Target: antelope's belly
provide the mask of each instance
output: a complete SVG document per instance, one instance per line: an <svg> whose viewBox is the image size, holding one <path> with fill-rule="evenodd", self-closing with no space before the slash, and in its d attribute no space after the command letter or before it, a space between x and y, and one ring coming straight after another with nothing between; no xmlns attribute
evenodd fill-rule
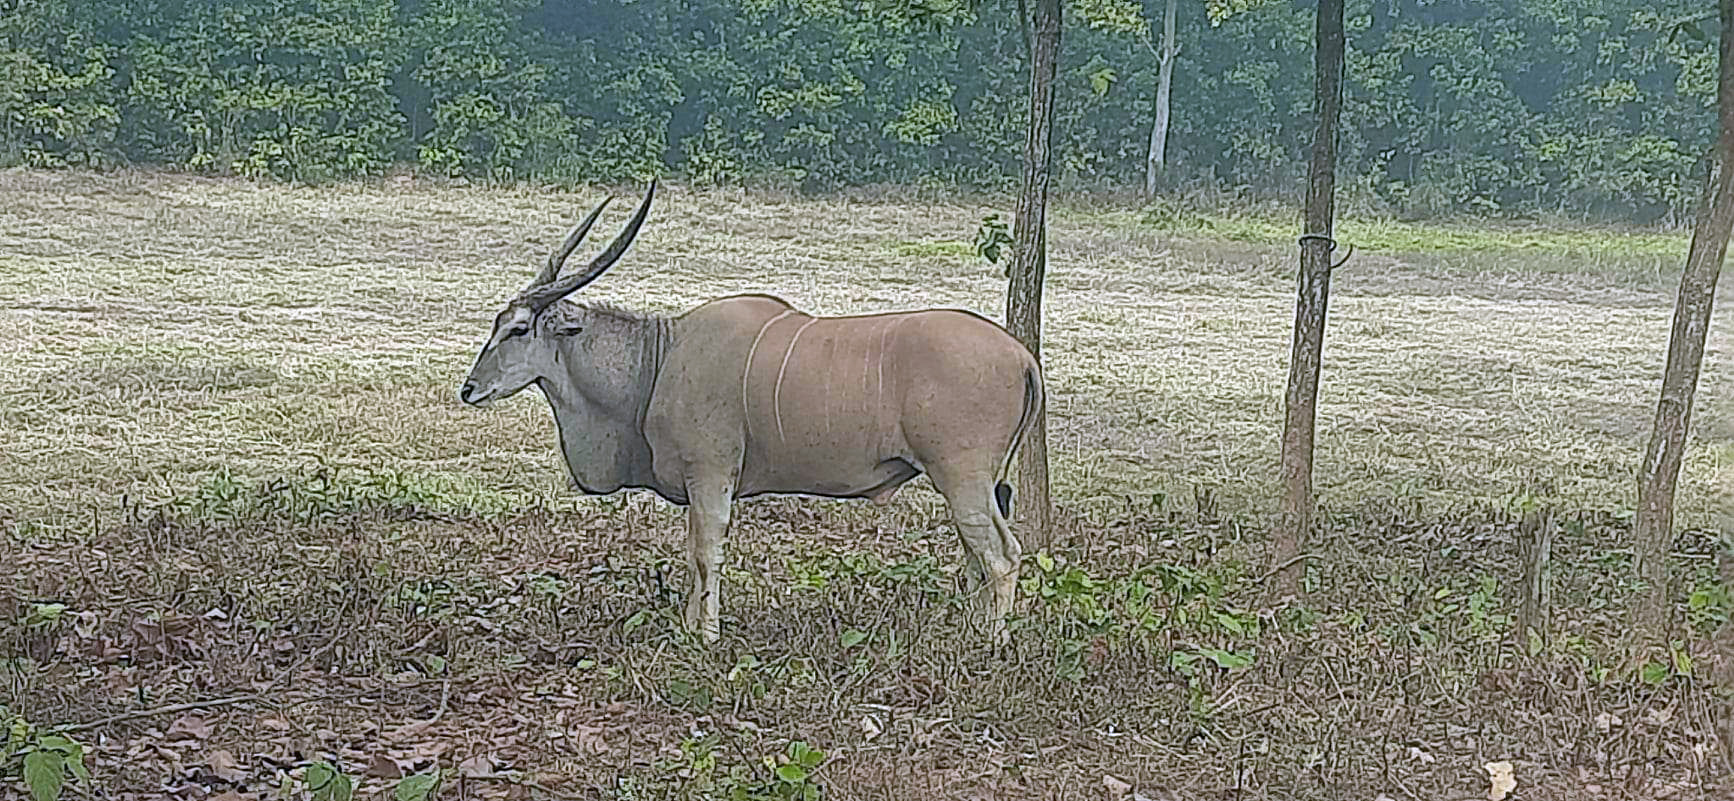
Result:
<svg viewBox="0 0 1734 801"><path fill-rule="evenodd" d="M900 485L921 473L912 460L900 454L843 448L794 451L749 447L738 490L743 496L767 493L795 493L847 498L872 497L882 502Z"/></svg>

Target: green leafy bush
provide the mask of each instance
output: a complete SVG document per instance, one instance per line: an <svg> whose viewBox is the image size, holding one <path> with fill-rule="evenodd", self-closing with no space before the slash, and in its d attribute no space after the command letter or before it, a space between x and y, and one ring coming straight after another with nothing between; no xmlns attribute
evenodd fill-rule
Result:
<svg viewBox="0 0 1734 801"><path fill-rule="evenodd" d="M205 0L19 0L0 20L0 162L52 166L131 162L304 182L372 175L405 161L435 173L488 180L572 182L640 178L671 169L711 185L769 179L816 188L883 182L1011 187L1019 179L1027 103L1026 49L1011 5L946 2L844 4L819 0ZM1681 218L1695 198L1698 162L1713 129L1714 43L1670 31L1696 8L1686 1L1595 0L1567 7L1541 0L1427 5L1400 14L1376 5L1350 4L1340 180L1356 206L1413 214L1568 212L1650 220ZM1181 4L1165 184L1184 194L1202 187L1291 199L1305 162L1311 112L1311 8L1279 2ZM1061 186L1142 186L1158 66L1149 4L1091 0L1071 13L1059 77L1054 166Z"/></svg>

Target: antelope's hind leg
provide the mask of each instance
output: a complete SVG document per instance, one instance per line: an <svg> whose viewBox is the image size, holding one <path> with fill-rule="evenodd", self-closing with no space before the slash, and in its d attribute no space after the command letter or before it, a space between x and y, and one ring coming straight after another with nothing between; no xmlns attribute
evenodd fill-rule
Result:
<svg viewBox="0 0 1734 801"><path fill-rule="evenodd" d="M993 481L949 481L943 476L934 473L935 485L946 498L955 524L968 554L965 567L966 587L975 597L970 599L991 639L997 643L1004 643L1009 637L1004 624L1012 609L1022 552L997 506Z"/></svg>

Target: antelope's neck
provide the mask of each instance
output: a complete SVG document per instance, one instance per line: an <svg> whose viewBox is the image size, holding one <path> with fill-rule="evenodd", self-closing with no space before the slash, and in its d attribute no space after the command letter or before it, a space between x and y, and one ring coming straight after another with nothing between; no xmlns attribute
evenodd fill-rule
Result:
<svg viewBox="0 0 1734 801"><path fill-rule="evenodd" d="M651 317L643 321L647 330L641 338L640 368L638 372L638 384L635 399L636 403L635 426L642 438L646 417L673 338L673 322L667 318ZM645 446L648 453L648 441Z"/></svg>

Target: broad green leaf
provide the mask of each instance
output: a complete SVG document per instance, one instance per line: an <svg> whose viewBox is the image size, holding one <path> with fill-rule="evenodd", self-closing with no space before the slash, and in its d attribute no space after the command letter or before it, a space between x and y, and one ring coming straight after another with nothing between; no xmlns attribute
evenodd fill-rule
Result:
<svg viewBox="0 0 1734 801"><path fill-rule="evenodd" d="M332 783L331 801L353 801L354 787L353 779L347 775L339 773Z"/></svg>
<svg viewBox="0 0 1734 801"><path fill-rule="evenodd" d="M39 603L33 605L25 620L25 625L34 626L52 623L60 619L67 608L65 604L55 603Z"/></svg>
<svg viewBox="0 0 1734 801"><path fill-rule="evenodd" d="M90 775L84 763L84 749L81 743L72 742L66 753L65 760L67 766L78 780L87 784L90 780Z"/></svg>
<svg viewBox="0 0 1734 801"><path fill-rule="evenodd" d="M1226 669L1244 668L1251 665L1254 660L1250 657L1236 652L1214 649L1204 649L1204 654L1209 657L1220 667Z"/></svg>
<svg viewBox="0 0 1734 801"><path fill-rule="evenodd" d="M776 773L779 779L788 783L794 783L803 781L807 777L807 772L802 766L791 763L782 765L777 769Z"/></svg>
<svg viewBox="0 0 1734 801"><path fill-rule="evenodd" d="M1090 80L1093 91L1098 96L1105 96L1111 88L1117 77L1115 72L1112 68L1104 67L1091 73Z"/></svg>
<svg viewBox="0 0 1734 801"><path fill-rule="evenodd" d="M28 723L21 717L14 716L9 719L6 748L6 753L11 753L19 749L30 738L30 728Z"/></svg>
<svg viewBox="0 0 1734 801"><path fill-rule="evenodd" d="M1692 675L1693 667L1693 660L1690 654L1682 648L1677 647L1672 650L1672 654L1674 662L1674 672L1682 676L1689 677Z"/></svg>
<svg viewBox="0 0 1734 801"><path fill-rule="evenodd" d="M394 796L397 801L426 801L438 785L440 776L436 773L430 773L418 774L403 778L396 786Z"/></svg>
<svg viewBox="0 0 1734 801"><path fill-rule="evenodd" d="M309 766L307 770L307 782L315 801L353 801L354 783L352 778L338 771L327 763L319 762Z"/></svg>
<svg viewBox="0 0 1734 801"><path fill-rule="evenodd" d="M1665 665L1653 661L1644 663L1640 674L1643 681L1652 685L1664 683L1669 678L1669 668Z"/></svg>
<svg viewBox="0 0 1734 801"><path fill-rule="evenodd" d="M851 648L867 640L869 636L866 632L851 629L843 633L841 637L841 644L843 648Z"/></svg>
<svg viewBox="0 0 1734 801"><path fill-rule="evenodd" d="M23 773L27 784L35 801L59 801L64 781L64 759L58 752L43 750L35 750L26 755L23 760Z"/></svg>

